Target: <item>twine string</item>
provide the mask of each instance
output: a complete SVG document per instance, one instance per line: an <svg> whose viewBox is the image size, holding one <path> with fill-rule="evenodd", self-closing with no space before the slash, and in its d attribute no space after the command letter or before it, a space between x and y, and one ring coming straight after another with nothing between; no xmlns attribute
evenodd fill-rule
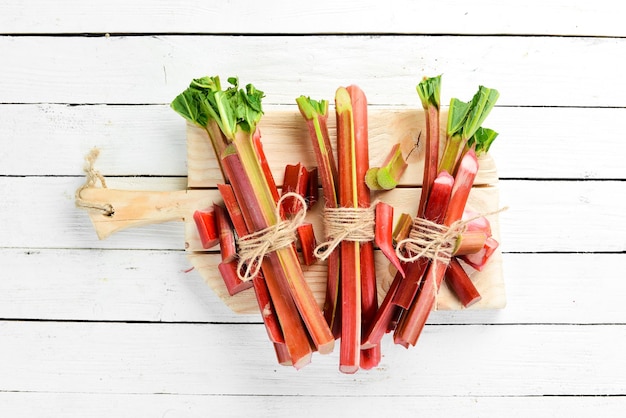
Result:
<svg viewBox="0 0 626 418"><path fill-rule="evenodd" d="M449 226L440 224L418 217L414 218L411 230L408 237L398 242L396 248L396 254L401 261L406 262L413 262L422 257L426 258L432 262L433 276L437 278L437 270L441 264L447 265L452 257L458 237L465 232L469 223L479 218L499 213L508 209L505 207L498 210L486 213L478 214L467 219L461 219L454 222ZM435 300L438 292L438 283L433 279L432 289Z"/></svg>
<svg viewBox="0 0 626 418"><path fill-rule="evenodd" d="M418 217L414 218L411 230L408 237L398 242L396 249L396 254L401 261L406 262L413 262L421 257L425 257L432 261L437 261L448 262L452 256L458 237L466 231L468 225L473 221L480 218L500 213L508 209L507 206L497 210L485 213L480 213L466 219L460 219L454 222L449 226L440 224Z"/></svg>
<svg viewBox="0 0 626 418"><path fill-rule="evenodd" d="M333 208L325 208L323 214L324 224L327 240L316 247L314 251L315 256L322 260L326 260L334 250L342 241L363 242L373 241L375 237L375 212L376 202L369 207L365 208L349 208L345 207Z"/></svg>
<svg viewBox="0 0 626 418"><path fill-rule="evenodd" d="M111 203L98 203L85 200L81 197L81 193L86 189L96 187L98 182L102 188L107 188L106 182L104 177L100 172L95 169L95 162L99 154L99 150L97 148L93 148L85 157L85 164L83 169L86 175L86 180L84 184L76 190L75 197L75 203L77 207L101 212L105 216L112 216L114 213L114 209Z"/></svg>
<svg viewBox="0 0 626 418"><path fill-rule="evenodd" d="M254 278L260 271L263 258L270 253L290 245L295 241L297 229L303 224L306 216L306 202L304 198L296 193L290 192L283 195L277 203L275 215L279 221L275 224L263 229L239 238L238 243L239 248L238 253L239 261L238 259L237 274L240 280L244 281L248 281ZM292 198L297 199L300 203L300 209L294 216L289 219L281 220L280 208L283 201L288 198Z"/></svg>
<svg viewBox="0 0 626 418"><path fill-rule="evenodd" d="M428 258L429 260L447 262L451 257L458 236L463 233L466 227L467 223L458 221L449 226L436 223L423 218L415 217L408 237L398 242L396 249L396 254L402 262L413 262L422 257Z"/></svg>

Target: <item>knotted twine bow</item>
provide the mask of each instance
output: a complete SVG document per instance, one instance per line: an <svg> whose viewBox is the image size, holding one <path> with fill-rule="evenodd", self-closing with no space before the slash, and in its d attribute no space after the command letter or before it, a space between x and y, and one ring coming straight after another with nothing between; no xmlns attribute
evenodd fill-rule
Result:
<svg viewBox="0 0 626 418"><path fill-rule="evenodd" d="M448 264L454 253L459 236L465 232L469 223L479 218L500 213L508 208L503 208L492 212L480 214L467 219L461 219L454 222L449 226L440 224L418 217L414 218L411 230L408 237L398 242L396 248L396 254L401 261L406 262L413 262L422 257L424 257L434 262L433 266L435 276L439 263L443 263ZM433 281L433 294L436 296L438 292L438 284Z"/></svg>
<svg viewBox="0 0 626 418"><path fill-rule="evenodd" d="M306 216L306 201L301 195L293 192L283 194L277 203L275 215L279 222L266 228L239 238L238 243L239 248L238 255L239 259L237 269L238 278L243 281L248 281L254 278L260 271L263 258L270 253L290 245L295 241L297 229L303 224ZM283 201L288 198L294 198L300 202L301 208L292 218L284 220L279 220L282 218L280 209Z"/></svg>
<svg viewBox="0 0 626 418"><path fill-rule="evenodd" d="M468 221L458 221L449 226L436 223L423 218L415 217L408 237L398 242L396 249L396 254L401 261L406 262L413 262L422 257L425 257L432 261L449 262L458 238L466 229Z"/></svg>
<svg viewBox="0 0 626 418"><path fill-rule="evenodd" d="M460 235L466 231L468 224L477 219L488 216L497 214L508 209L506 206L495 211L485 213L481 213L466 219L461 219L454 222L449 226L440 224L418 217L414 218L412 227L408 237L398 242L396 249L396 253L399 259L404 262L413 262L421 257L425 257L432 261L449 262L455 249L457 241Z"/></svg>
<svg viewBox="0 0 626 418"><path fill-rule="evenodd" d="M328 240L322 243L315 248L314 253L316 257L322 260L327 259L334 250L342 241L365 242L374 240L375 236L375 209L377 202L374 202L369 208L348 208L344 207L334 208L325 208L323 216L325 229Z"/></svg>
<svg viewBox="0 0 626 418"><path fill-rule="evenodd" d="M108 216L112 216L114 213L114 207L109 203L105 203L101 204L84 200L81 196L82 191L88 188L95 187L97 182L99 182L102 188L107 188L106 182L104 176L94 168L95 162L99 154L99 150L97 148L93 148L85 158L85 164L83 169L86 175L86 182L76 190L75 197L75 203L77 207L96 210L102 212L103 215Z"/></svg>

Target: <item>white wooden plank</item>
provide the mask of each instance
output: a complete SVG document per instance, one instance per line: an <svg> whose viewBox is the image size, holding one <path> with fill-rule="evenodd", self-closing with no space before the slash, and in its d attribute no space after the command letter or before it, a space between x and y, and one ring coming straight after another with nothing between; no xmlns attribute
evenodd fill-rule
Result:
<svg viewBox="0 0 626 418"><path fill-rule="evenodd" d="M388 337L383 343L383 359L376 369L346 376L339 374L337 352L327 356L315 355L312 363L300 371L277 365L263 325L203 325L17 322L0 322L3 339L0 360L0 390L46 392L211 394L234 395L296 395L305 393L311 396L497 396L562 395L622 395L626 392L625 361L622 348L626 342L626 325L586 326L427 326L417 347L408 350L391 344Z"/></svg>
<svg viewBox="0 0 626 418"><path fill-rule="evenodd" d="M624 107L626 86L618 64L626 58L626 38L397 36L386 37L315 36L311 37L225 36L73 37L0 37L0 45L6 65L0 68L0 103L168 103L195 77L218 74L224 77L238 75L243 83L252 82L267 94L267 104L292 104L295 97L303 94L315 97L332 97L338 85L357 84L368 94L369 101L374 104L416 105L415 86L424 75L445 74L442 102L447 103L452 95L468 100L479 84L501 89L500 105Z"/></svg>
<svg viewBox="0 0 626 418"><path fill-rule="evenodd" d="M293 396L252 396L240 395L234 396L150 394L39 393L25 392L2 392L0 398L4 413L13 418L30 418L44 415L49 418L85 417L96 418L139 418L146 417L185 418L207 416L207 412L220 417L238 417L250 415L250 411L259 411L274 418L292 418L296 409L299 417L342 416L388 416L393 411L401 411L408 415L431 416L444 416L450 418L465 418L470 417L499 418L504 416L513 418L566 416L573 418L586 418L590 416L617 417L626 406L626 397L580 396L497 397L387 396L368 396L367 400L332 396L312 396L305 394Z"/></svg>
<svg viewBox="0 0 626 418"><path fill-rule="evenodd" d="M626 201L611 196L624 196L624 182L598 181L563 182L559 181L540 182L536 181L501 181L500 193L501 205L510 209L499 215L501 225L502 251L546 252L557 251L594 251L623 252L626 248L626 235L614 232L623 230L622 224L623 214L626 209Z"/></svg>
<svg viewBox="0 0 626 418"><path fill-rule="evenodd" d="M182 322L247 321L260 322L260 318L252 315L236 317L219 299L196 272L188 270L192 267L183 251L128 251L76 250L14 250L2 249L0 253L0 263L3 267L0 283L5 292L1 296L0 318L114 321L149 321Z"/></svg>
<svg viewBox="0 0 626 418"><path fill-rule="evenodd" d="M181 222L171 222L126 230L114 235L106 240L98 240L97 236L86 211L75 207L75 190L84 183L84 179L78 178L48 177L0 177L0 190L6 198L0 201L0 228L3 232L0 240L5 241L0 246L4 247L43 248L48 247L61 248L66 247L81 248L184 249L184 230ZM111 188L150 190L180 190L186 188L186 178L112 178L107 183Z"/></svg>
<svg viewBox="0 0 626 418"><path fill-rule="evenodd" d="M260 315L238 315L229 310L205 283L197 271L187 271L191 265L182 251L148 251L68 250L32 250L2 249L0 253L0 264L3 268L0 283L0 318L18 319L74 320L97 321L199 322L260 322ZM622 301L626 286L619 273L626 256L622 254L504 254L503 265L507 302L506 309L489 311L433 311L428 322L432 324L605 324L623 323L626 316L626 305Z"/></svg>
<svg viewBox="0 0 626 418"><path fill-rule="evenodd" d="M580 1L546 1L533 0L522 3L473 2L470 8L465 2L450 0L434 2L402 0L382 3L372 0L334 2L329 0L322 0L304 7L298 3L283 1L271 2L240 1L233 3L205 3L191 0L181 1L133 1L83 2L76 0L56 1L53 7L49 2L32 0L28 1L8 0L0 8L0 26L4 33L98 33L114 32L135 33L141 32L212 33L341 33L421 33L500 34L607 35L624 36L624 30L619 17L625 12L622 4L607 0L591 3Z"/></svg>
<svg viewBox="0 0 626 418"><path fill-rule="evenodd" d="M499 214L503 252L604 251L624 251L626 247L626 235L614 233L615 227L621 225L626 202L607 198L625 194L626 183L619 181L507 181L499 182L500 206L510 208ZM85 212L74 207L74 192L81 184L83 179L70 177L0 177L0 193L5 197L0 202L0 231L0 247L41 248L93 248L184 249L184 227L180 222L174 222L125 230L117 233L105 240L99 241ZM109 181L109 187L155 190L174 190L184 188L185 178L116 178ZM411 213L407 200L403 200L406 213Z"/></svg>
<svg viewBox="0 0 626 418"><path fill-rule="evenodd" d="M166 105L142 106L119 106L111 105L73 106L49 104L32 105L0 105L0 144L12 144L0 153L0 173L7 175L75 175L80 173L84 156L95 146L102 150L96 166L106 175L187 176L185 132L184 121ZM509 178L523 178L624 179L626 174L623 168L621 155L626 154L626 143L615 134L620 128L618 123L626 118L626 108L549 108L499 107L489 115L485 124L501 133L490 152L494 156L499 176ZM264 134L264 143L272 143L272 138ZM268 113L279 108L268 105Z"/></svg>

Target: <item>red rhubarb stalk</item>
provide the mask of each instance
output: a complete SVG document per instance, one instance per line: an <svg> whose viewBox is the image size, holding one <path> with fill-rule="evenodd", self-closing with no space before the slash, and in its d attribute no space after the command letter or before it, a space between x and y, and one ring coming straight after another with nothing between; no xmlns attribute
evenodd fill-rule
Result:
<svg viewBox="0 0 626 418"><path fill-rule="evenodd" d="M309 208L315 205L319 198L319 192L318 171L317 167L312 167L308 172L308 178L309 180L307 185L307 189L305 197L307 204Z"/></svg>
<svg viewBox="0 0 626 418"><path fill-rule="evenodd" d="M341 336L339 368L342 373L354 373L359 369L360 361L361 327L361 270L359 242L343 240L340 245L341 257L341 289L342 309ZM339 206L347 208L358 208L357 174L355 124L352 102L350 94L346 88L341 87L337 90L335 98L337 121L337 140L339 176Z"/></svg>
<svg viewBox="0 0 626 418"><path fill-rule="evenodd" d="M326 208L337 208L339 203L338 198L338 171L330 141L327 124L328 112L328 104L326 100L317 101L305 96L301 96L296 99L300 112L305 120L316 159L318 172L322 187L322 191ZM340 327L341 308L340 299L340 249L334 249L327 259L327 283L324 307L324 315L335 337L339 337L341 332Z"/></svg>
<svg viewBox="0 0 626 418"><path fill-rule="evenodd" d="M202 247L205 249L210 249L219 243L219 237L215 217L215 213L211 208L206 210L196 210L193 215L193 217L201 242Z"/></svg>
<svg viewBox="0 0 626 418"><path fill-rule="evenodd" d="M237 259L236 261L237 252L235 234L234 228L228 216L225 208L218 204L213 204L213 210L214 211L219 234L220 250L222 261L217 267L220 272L229 294L232 296L244 290L249 289L253 285L252 281L242 281L237 272Z"/></svg>
<svg viewBox="0 0 626 418"><path fill-rule="evenodd" d="M272 173L267 159L263 149L260 130L257 128L254 133L252 139L259 163L260 163L263 174L268 184L269 189L272 195L275 202L277 202L279 198L278 190Z"/></svg>
<svg viewBox="0 0 626 418"><path fill-rule="evenodd" d="M311 223L305 223L300 226L297 229L298 240L300 244L300 247L303 259L305 265L309 266L315 263L317 259L316 258L314 252L316 245L316 241L313 226Z"/></svg>
<svg viewBox="0 0 626 418"><path fill-rule="evenodd" d="M499 245L498 241L497 241L492 237L487 237L482 248L477 252L469 254L462 255L460 258L465 262L476 270L480 271L484 268L488 261L495 252Z"/></svg>
<svg viewBox="0 0 626 418"><path fill-rule="evenodd" d="M424 170L420 200L418 208L418 217L423 216L432 185L438 173L437 168L439 160L440 125L439 116L441 76L435 76L437 77L425 78L417 85L416 89L420 98L425 111L426 121L426 142L425 151Z"/></svg>
<svg viewBox="0 0 626 418"><path fill-rule="evenodd" d="M481 296L461 264L456 258L451 258L447 271L446 270L445 278L448 285L464 307L468 307L481 300Z"/></svg>
<svg viewBox="0 0 626 418"><path fill-rule="evenodd" d="M220 252L223 262L229 262L235 259L237 254L235 231L225 208L218 204L213 204L213 211L215 215L215 219L218 230L219 236Z"/></svg>
<svg viewBox="0 0 626 418"><path fill-rule="evenodd" d="M309 173L301 163L299 163L292 165L285 165L284 176L282 191L282 195L289 193L295 193L305 197L308 192L309 177ZM288 197L282 200L282 209L285 214L292 215L302 210L300 201L293 197Z"/></svg>
<svg viewBox="0 0 626 418"><path fill-rule="evenodd" d="M393 225L394 207L384 202L379 202L376 206L376 213L375 217L376 221L375 236L375 242L381 251L403 277L405 274L403 268L393 245Z"/></svg>
<svg viewBox="0 0 626 418"><path fill-rule="evenodd" d="M356 178L357 206L363 209L369 209L371 205L370 191L365 182L366 173L369 169L369 149L367 100L363 91L358 86L352 85L346 88L351 98L354 133L354 155ZM361 336L369 327L370 323L374 320L378 306L375 259L374 258L374 241L359 243L359 259L361 267L360 277L361 289L361 329L357 346L361 347ZM371 369L379 364L381 357L380 345L366 350L361 350L360 367L366 369Z"/></svg>
<svg viewBox="0 0 626 418"><path fill-rule="evenodd" d="M316 196L308 196L311 192L311 174L317 175L317 171L309 171L300 163L293 165L286 165L284 173L281 206L283 213L287 215L294 215L298 212L307 209L302 207L302 201L294 197L284 196L289 193L294 193L300 195L306 203L307 208L316 200ZM312 224L305 223L297 228L298 241L300 245L303 259L305 265L311 265L315 263L316 259L314 252L316 246L316 242Z"/></svg>
<svg viewBox="0 0 626 418"><path fill-rule="evenodd" d="M240 208L231 185L221 184L217 184L218 190L223 199L224 205L228 213L232 223L238 236L243 236L248 234L249 230L243 215L241 207Z"/></svg>
<svg viewBox="0 0 626 418"><path fill-rule="evenodd" d="M238 270L238 263L233 260L231 261L223 261L218 265L218 269L225 285L230 296L232 296L240 292L248 289L252 287L253 285L252 281L242 281L239 277L237 270Z"/></svg>
<svg viewBox="0 0 626 418"><path fill-rule="evenodd" d="M373 320L370 322L369 327L364 334L361 347L364 349L372 348L379 345L382 338L389 330L389 325L396 316L400 309L397 305L393 303L393 298L400 283L403 277L399 272L397 272L382 302L379 307Z"/></svg>

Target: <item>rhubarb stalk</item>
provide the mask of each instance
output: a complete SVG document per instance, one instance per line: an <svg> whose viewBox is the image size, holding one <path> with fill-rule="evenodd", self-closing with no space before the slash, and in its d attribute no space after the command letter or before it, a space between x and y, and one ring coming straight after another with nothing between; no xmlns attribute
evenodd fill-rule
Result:
<svg viewBox="0 0 626 418"><path fill-rule="evenodd" d="M328 102L324 100L317 101L305 96L301 96L296 99L299 110L306 122L315 156L324 199L326 208L337 208L339 204L338 197L338 171L330 141L327 124L328 114ZM334 335L339 338L340 332L340 317L341 313L340 298L340 251L336 249L327 257L327 282L324 306L324 315Z"/></svg>
<svg viewBox="0 0 626 418"><path fill-rule="evenodd" d="M354 156L356 176L357 207L369 210L371 203L370 191L365 182L366 174L369 168L369 149L367 100L363 91L354 84L346 88L351 98L354 133ZM359 243L359 261L361 265L360 279L361 287L361 311L359 340L356 346L361 347L361 337L375 317L378 306L375 259L374 258L374 241L368 241ZM371 369L379 364L381 357L380 345L369 349L361 350L360 367L364 369ZM398 180L401 174L395 171L388 176L397 176ZM401 167L404 161L400 157ZM399 164L395 163L394 169Z"/></svg>
<svg viewBox="0 0 626 418"><path fill-rule="evenodd" d="M360 247L357 241L345 241L340 242L341 260L341 289L342 311L340 355L340 371L344 373L355 373L359 368L360 362L361 316L361 276ZM339 186L339 206L347 208L358 208L358 202L355 133L355 122L350 94L347 89L342 87L337 90L335 98L337 121L337 134Z"/></svg>
<svg viewBox="0 0 626 418"><path fill-rule="evenodd" d="M422 188L418 210L418 216L423 216L432 185L437 175L437 167L439 159L440 124L439 120L441 76L425 78L417 85L416 89L419 96L426 115L426 140Z"/></svg>
<svg viewBox="0 0 626 418"><path fill-rule="evenodd" d="M373 167L368 169L365 177L365 181L370 190L390 190L396 187L399 183L401 177L408 166L403 156L399 143L396 143L392 148L380 167Z"/></svg>

